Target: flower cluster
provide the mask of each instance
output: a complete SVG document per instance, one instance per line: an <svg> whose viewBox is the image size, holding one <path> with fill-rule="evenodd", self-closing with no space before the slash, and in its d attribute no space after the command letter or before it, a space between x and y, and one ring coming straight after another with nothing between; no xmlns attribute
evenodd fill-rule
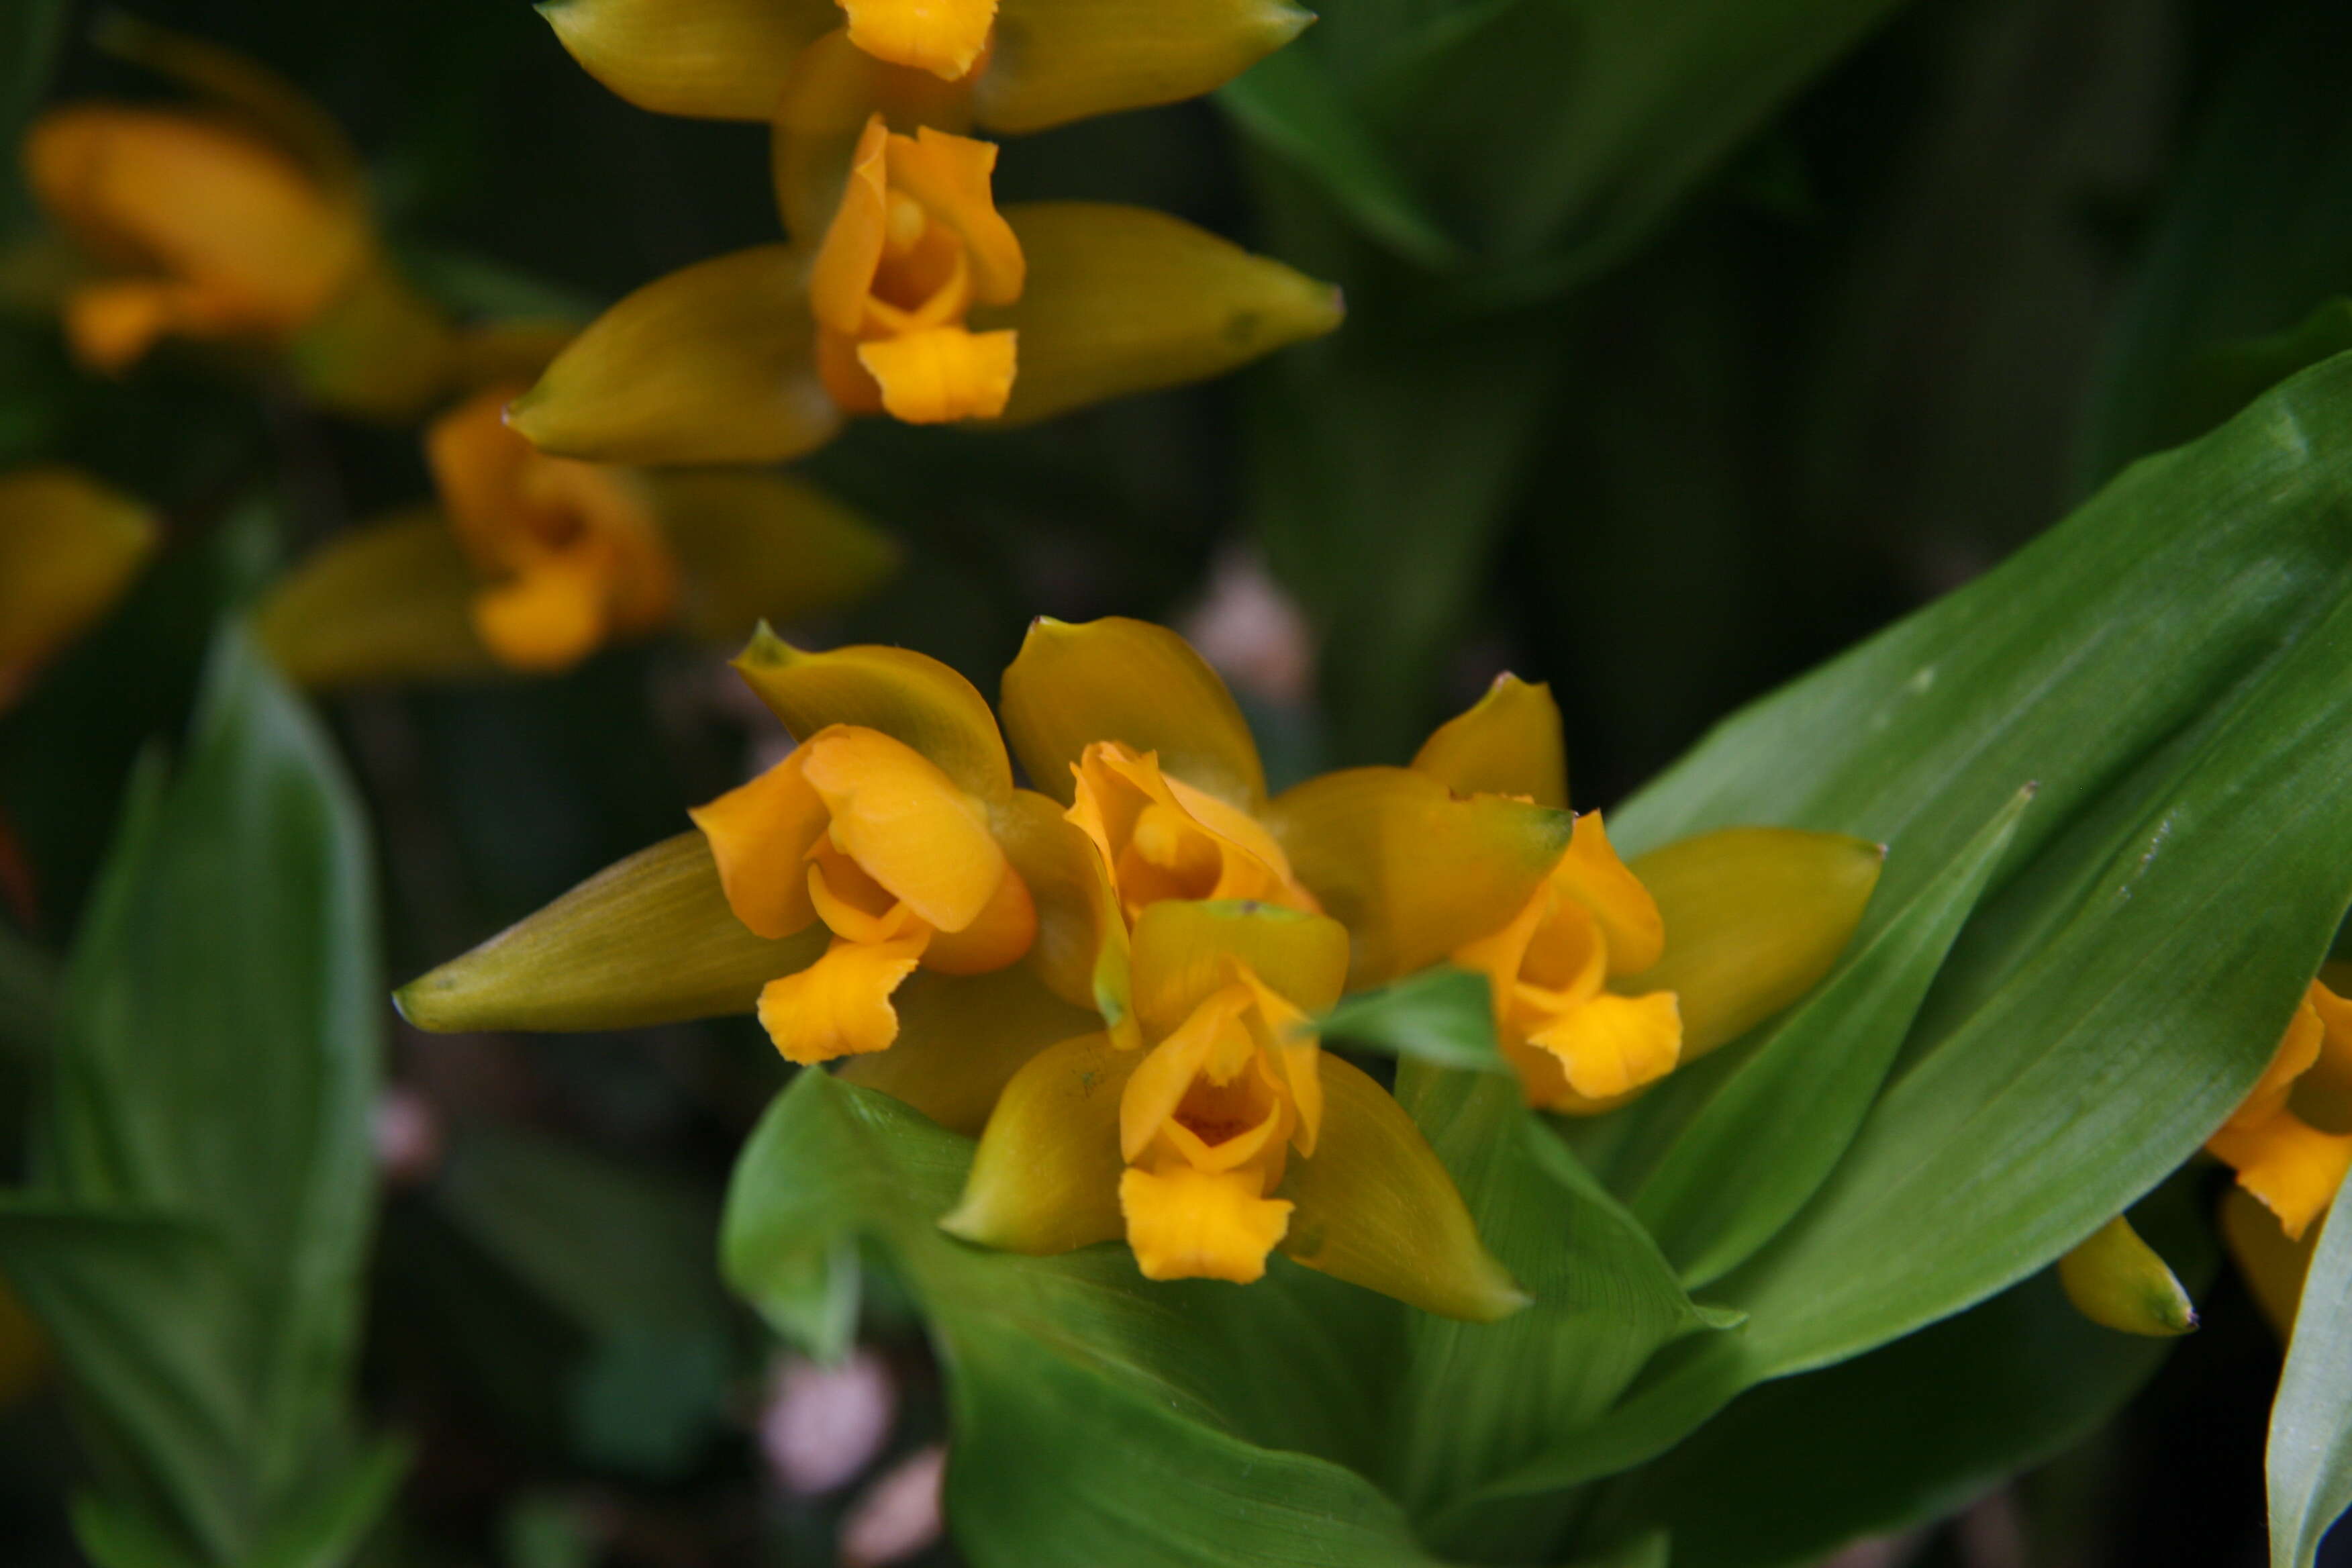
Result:
<svg viewBox="0 0 2352 1568"><path fill-rule="evenodd" d="M823 446L849 416L884 415L909 424L1034 420L1109 397L1218 374L1292 342L1329 331L1341 318L1336 291L1162 214L1089 203L996 204L996 144L967 133L1029 132L1101 113L1174 101L1210 90L1292 38L1311 18L1282 0L1190 0L1181 5L1051 5L1034 0L799 0L755 7L713 0L561 0L542 8L564 45L594 75L633 103L667 113L766 121L773 130L775 197L789 241L719 257L647 285L594 322L511 407L514 426L543 450L603 460L661 464L785 460Z"/></svg>
<svg viewBox="0 0 2352 1568"><path fill-rule="evenodd" d="M919 653L872 646L805 653L762 631L736 666L798 743L766 773L694 812L695 840L627 862L537 919L653 955L742 945L748 1003L783 1057L890 1093L978 1141L963 1195L940 1224L974 1243L1035 1254L1124 1240L1149 1279L1258 1279L1275 1253L1454 1317L1499 1317L1525 1300L1481 1244L1444 1167L1404 1110L1370 1075L1321 1047L1318 1020L1346 995L1449 963L1488 979L1497 1043L1533 1106L1591 1113L1638 1093L1687 1057L1741 1034L1817 982L1841 952L1876 880L1878 847L1830 835L1744 828L1702 836L1628 863L1611 846L1599 815L1568 811L1559 716L1547 689L1509 679L1433 736L1411 766L1344 769L1269 797L1257 747L1224 684L1181 637L1151 624L1114 618L1077 626L1039 620L1003 678L999 718L963 677ZM402 1005L425 1027L460 1028L518 1021L582 1026L713 1011L714 986L646 957L638 982L577 972L530 922L406 988ZM708 877L740 938L714 931L680 889Z"/></svg>

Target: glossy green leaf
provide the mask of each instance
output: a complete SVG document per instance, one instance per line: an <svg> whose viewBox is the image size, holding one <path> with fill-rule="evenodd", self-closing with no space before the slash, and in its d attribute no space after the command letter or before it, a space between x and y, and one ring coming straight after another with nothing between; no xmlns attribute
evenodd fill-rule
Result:
<svg viewBox="0 0 2352 1568"><path fill-rule="evenodd" d="M1265 1279L1244 1288L1207 1280L1160 1286L1142 1280L1125 1248L1112 1244L1047 1258L992 1252L950 1237L934 1223L961 1190L973 1146L893 1101L819 1073L803 1073L772 1105L737 1167L721 1247L728 1279L786 1334L800 1333L826 1293L838 1290L845 1247L859 1238L882 1249L924 1308L947 1372L954 1432L946 1501L960 1548L982 1568L1268 1564L1432 1568L1395 1506L1347 1465L1368 1468L1381 1426L1366 1371L1394 1353L1393 1310L1382 1299L1276 1260Z"/></svg>
<svg viewBox="0 0 2352 1568"><path fill-rule="evenodd" d="M1947 954L2000 861L2032 795L2021 790L1901 915L1889 921L1717 1087L1633 1198L1632 1208L1693 1288L1718 1278L1749 1256L1794 1215L1820 1186L1853 1139Z"/></svg>
<svg viewBox="0 0 2352 1568"><path fill-rule="evenodd" d="M375 1092L381 1018L366 834L324 736L239 633L216 642L186 763L168 786L152 761L142 774L67 974L49 1098L42 1118L33 1194L0 1209L0 1262L57 1343L67 1371L122 1464L109 1500L212 1563L264 1563L278 1533L355 1474L351 1401L374 1185L368 1123Z"/></svg>
<svg viewBox="0 0 2352 1568"><path fill-rule="evenodd" d="M2331 1525L2352 1505L2352 1224L2337 1223L2344 1211L2340 1194L2318 1240L2295 1312L2294 1330L2271 1418L2266 1463L2269 1497L2270 1559L2273 1568L2310 1568Z"/></svg>
<svg viewBox="0 0 2352 1568"><path fill-rule="evenodd" d="M706 838L696 830L660 842L607 868L510 928L403 987L394 996L404 1016L416 1027L440 1033L499 1029L600 1030L751 1011L765 982L803 968L822 952L826 934L821 925L778 942L759 938L743 926L727 904Z"/></svg>
<svg viewBox="0 0 2352 1568"><path fill-rule="evenodd" d="M1892 847L1864 945L1961 856L1980 827L2027 781L2042 785L1991 892L1969 923L1855 1142L1812 1202L1772 1243L1716 1288L1750 1322L1663 1368L1602 1425L1562 1439L1489 1495L1538 1493L1648 1458L1746 1385L1846 1359L1984 1300L2052 1261L2189 1157L2258 1076L2352 896L2352 356L2302 374L2201 442L2136 467L2072 518L2000 568L1735 718L1611 821L1615 839L1633 850L1719 825L1759 820L1855 834Z"/></svg>

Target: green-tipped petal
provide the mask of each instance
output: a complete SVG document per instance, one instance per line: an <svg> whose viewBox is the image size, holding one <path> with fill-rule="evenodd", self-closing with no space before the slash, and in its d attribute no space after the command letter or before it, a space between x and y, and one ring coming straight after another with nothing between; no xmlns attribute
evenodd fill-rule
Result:
<svg viewBox="0 0 2352 1568"><path fill-rule="evenodd" d="M1281 1249L1295 1261L1441 1316L1476 1321L1495 1321L1528 1305L1530 1299L1479 1240L1475 1226L1448 1173L1410 1116L1378 1083L1345 1061L1326 1053L1319 1061L1325 1110L1314 1156L1292 1162L1280 1194L1297 1204Z"/></svg>
<svg viewBox="0 0 2352 1568"><path fill-rule="evenodd" d="M351 530L327 542L278 581L256 612L256 630L265 647L291 681L315 691L372 682L467 679L496 675L500 668L477 634L470 606L479 585L445 518L436 509L424 508Z"/></svg>
<svg viewBox="0 0 2352 1568"><path fill-rule="evenodd" d="M1569 813L1493 795L1458 797L1436 778L1408 769L1375 767L1333 772L1296 786L1273 802L1267 818L1302 881L1355 941L1350 990L1382 984L1445 959L1463 945L1497 931L1517 914L1569 846L1573 825Z"/></svg>
<svg viewBox="0 0 2352 1568"><path fill-rule="evenodd" d="M688 5L667 0L544 0L537 8L580 65L619 97L651 111L698 118L765 121L772 115L795 54L820 35L841 25L841 12L830 0L698 0Z"/></svg>
<svg viewBox="0 0 2352 1568"><path fill-rule="evenodd" d="M488 942L402 988L394 996L404 1017L418 1028L438 1033L490 1030L576 1031L614 1029L751 1012L764 982L807 967L823 952L827 934L820 923L782 942L761 939L745 928L728 906L706 838L693 831L665 841L615 864Z"/></svg>
<svg viewBox="0 0 2352 1568"><path fill-rule="evenodd" d="M975 113L982 127L1003 134L1032 132L1098 114L1174 102L1209 92L1292 39L1314 19L1311 13L1281 0L1200 0L1172 6L1164 0L1001 0L991 56L975 87Z"/></svg>
<svg viewBox="0 0 2352 1568"><path fill-rule="evenodd" d="M1799 999L1828 973L1843 952L1874 889L1884 859L1883 846L1843 836L1780 828L1728 828L1680 841L1633 859L1630 868L1655 898L1664 920L1666 947L1660 963L1612 984L1629 995L1669 989L1678 994L1684 1026L1683 1059L1686 1062L1722 1046Z"/></svg>
<svg viewBox="0 0 2352 1568"><path fill-rule="evenodd" d="M1147 906L1134 926L1132 958L1135 1008L1147 1037L1157 1039L1177 1029L1205 997L1231 982L1228 958L1244 963L1264 984L1310 1015L1325 1014L1336 1004L1348 977L1349 932L1334 920L1254 902L1162 900Z"/></svg>
<svg viewBox="0 0 2352 1568"><path fill-rule="evenodd" d="M994 805L1008 800L1013 791L1010 763L993 717L976 688L949 666L909 649L860 645L816 653L796 649L761 625L732 664L795 739L805 739L830 724L854 724L890 735L929 758L966 791Z"/></svg>
<svg viewBox="0 0 2352 1568"><path fill-rule="evenodd" d="M1569 804L1567 763L1560 715L1548 685L1528 683L1506 671L1475 706L1433 731L1412 761L1412 769L1438 779L1458 795L1496 794L1528 797L1539 805L1564 809Z"/></svg>
<svg viewBox="0 0 2352 1568"><path fill-rule="evenodd" d="M1002 678L1001 704L1005 733L1034 787L1066 805L1075 797L1072 767L1090 743L1110 740L1158 755L1164 772L1251 811L1265 798L1262 763L1245 721L1223 680L1181 637L1164 626L1119 616L1074 625L1041 616L1032 623L1019 654Z"/></svg>
<svg viewBox="0 0 2352 1568"><path fill-rule="evenodd" d="M2059 1259L2058 1275L2068 1299L2084 1316L2101 1325L2126 1333L2151 1337L2175 1337L2194 1331L2199 1321L2189 1294L2161 1258L2140 1238L2123 1215L2116 1216Z"/></svg>
<svg viewBox="0 0 2352 1568"><path fill-rule="evenodd" d="M1004 210L1026 257L1027 280L1021 299L1011 306L973 311L973 330L1012 329L1018 332L1018 374L1002 424L1032 423L1100 401L1222 375L1285 345L1331 331L1344 315L1339 290L1159 211L1083 202L1015 205Z"/></svg>
<svg viewBox="0 0 2352 1568"><path fill-rule="evenodd" d="M1059 805L1032 790L1015 790L1007 805L992 814L992 826L1011 862L1028 887L1038 915L1038 934L1029 960L1047 987L1072 1005L1093 1009L1123 1040L1133 1044L1129 934L1100 856L1090 839L1068 820Z"/></svg>
<svg viewBox="0 0 2352 1568"><path fill-rule="evenodd" d="M1100 1027L1094 1015L1058 999L1026 964L976 976L954 976L919 970L892 997L899 1021L899 1036L886 1051L846 1058L836 1071L845 1080L894 1096L949 1130L972 1136L980 1133L1009 1080L1047 1046Z"/></svg>
<svg viewBox="0 0 2352 1568"><path fill-rule="evenodd" d="M650 465L762 463L793 458L821 447L837 432L843 417L818 379L803 259L787 246L774 245L736 252L674 272L628 295L588 327L509 410L509 424L545 452L594 460Z"/></svg>
<svg viewBox="0 0 2352 1568"><path fill-rule="evenodd" d="M852 604L872 592L896 571L902 554L898 545L860 515L809 484L780 474L740 470L657 472L648 477L656 511L684 574L683 624L691 635L730 644L745 637L763 620L788 623L823 610Z"/></svg>
<svg viewBox="0 0 2352 1568"><path fill-rule="evenodd" d="M29 670L112 606L155 548L160 535L154 517L139 502L73 469L46 467L0 476L0 705Z"/></svg>
<svg viewBox="0 0 2352 1568"><path fill-rule="evenodd" d="M1007 1083L981 1138L961 1200L939 1223L950 1233L986 1247L1046 1256L1125 1236L1118 1190L1124 1166L1119 1149L1118 1113L1122 1091L1141 1054L1116 1047L1106 1035L1096 1033L1064 1041L1037 1055Z"/></svg>

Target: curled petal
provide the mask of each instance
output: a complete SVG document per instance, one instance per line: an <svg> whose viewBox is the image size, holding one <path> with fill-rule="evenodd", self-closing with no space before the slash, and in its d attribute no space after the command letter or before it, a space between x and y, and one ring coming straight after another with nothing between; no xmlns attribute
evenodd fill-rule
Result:
<svg viewBox="0 0 2352 1568"><path fill-rule="evenodd" d="M1020 300L1008 306L975 309L969 322L975 331L1012 329L1019 334L1019 373L1003 421L1029 424L1100 401L1218 376L1287 344L1331 331L1345 313L1337 289L1157 211L1103 204L1044 202L1004 208L1027 262L1027 282Z"/></svg>
<svg viewBox="0 0 2352 1568"><path fill-rule="evenodd" d="M1412 768L1440 780L1457 795L1493 794L1527 797L1540 805L1564 809L1569 804L1567 763L1559 713L1548 685L1526 682L1506 671L1477 703L1434 731L1413 759Z"/></svg>
<svg viewBox="0 0 2352 1568"><path fill-rule="evenodd" d="M840 12L831 0L701 0L685 6L665 0L542 0L538 8L564 46L589 73L623 99L648 110L690 117L764 121L773 113L793 58L801 49L840 23Z"/></svg>
<svg viewBox="0 0 2352 1568"><path fill-rule="evenodd" d="M1409 1115L1373 1079L1343 1060L1326 1054L1320 1062L1326 1109L1321 1139L1313 1158L1292 1162L1281 1193L1297 1205L1282 1248L1293 1260L1442 1316L1478 1321L1498 1321L1528 1304L1529 1298L1479 1240L1474 1222L1444 1167Z"/></svg>
<svg viewBox="0 0 2352 1568"><path fill-rule="evenodd" d="M158 543L159 531L152 515L137 501L71 469L46 468L21 471L0 478L0 705L5 705L16 679L111 607Z"/></svg>
<svg viewBox="0 0 2352 1568"><path fill-rule="evenodd" d="M2075 1308L2093 1321L2125 1333L2151 1337L2173 1337L2189 1332L2198 1325L2197 1314L2183 1286L2159 1256L2141 1239L2124 1216L2116 1216L2062 1258L2057 1267L2061 1285Z"/></svg>
<svg viewBox="0 0 2352 1568"><path fill-rule="evenodd" d="M2327 1208L2352 1169L2352 1134L2331 1134L2312 1127L2289 1112L2281 1112L2251 1126L2233 1120L2208 1140L2207 1149L2235 1170L2239 1185L2261 1200L2275 1215L2289 1240L2300 1240L2308 1228Z"/></svg>
<svg viewBox="0 0 2352 1568"><path fill-rule="evenodd" d="M827 933L816 923L781 942L756 937L728 906L710 848L701 833L688 831L620 861L477 948L404 986L394 995L404 1017L418 1028L436 1033L489 1030L570 1031L614 1029L751 1012L768 980L804 968L824 951Z"/></svg>
<svg viewBox="0 0 2352 1568"><path fill-rule="evenodd" d="M1034 787L1067 805L1074 795L1073 767L1096 741L1119 741L1139 752L1156 752L1162 772L1249 811L1264 803L1263 766L1245 721L1222 679L1184 639L1166 627L1121 616L1075 624L1040 617L1032 623L1019 654L1003 674L1001 700L1005 732Z"/></svg>
<svg viewBox="0 0 2352 1568"><path fill-rule="evenodd" d="M1209 92L1295 37L1314 19L1310 13L1284 0L1209 0L1172 6L1163 0L1002 0L992 51L975 85L978 117L986 129L1007 134L1031 132L1103 113L1179 101Z"/></svg>
<svg viewBox="0 0 2352 1568"><path fill-rule="evenodd" d="M745 680L796 739L805 740L830 724L845 724L875 730L910 747L940 768L961 788L994 807L1009 798L1013 788L1009 758L986 702L970 682L944 663L896 647L857 646L811 653L792 647L762 625L733 663Z"/></svg>
<svg viewBox="0 0 2352 1568"><path fill-rule="evenodd" d="M897 1039L899 1025L892 996L920 963L927 937L920 935L877 942L835 942L813 964L771 981L761 991L756 1008L760 1022L785 1060L804 1066L886 1050Z"/></svg>
<svg viewBox="0 0 2352 1568"><path fill-rule="evenodd" d="M1574 825L1568 813L1494 795L1458 797L1434 777L1405 768L1361 768L1326 774L1287 791L1272 804L1267 816L1300 879L1349 931L1355 943L1350 989L1377 985L1425 968L1511 921L1569 847Z"/></svg>
<svg viewBox="0 0 2352 1568"><path fill-rule="evenodd" d="M1063 1001L1045 986L1030 965L1016 965L986 974L957 977L926 969L910 977L896 995L898 1037L887 1051L849 1058L836 1068L837 1077L898 1098L949 1130L968 1135L980 1134L1009 1080L1046 1047L1099 1027L1091 1012Z"/></svg>
<svg viewBox="0 0 2352 1568"><path fill-rule="evenodd" d="M829 840L886 890L935 929L961 931L989 908L1005 877L1006 860L989 826L987 808L929 758L905 742L877 731L842 727L818 732L781 767L799 763L829 814Z"/></svg>
<svg viewBox="0 0 2352 1568"><path fill-rule="evenodd" d="M778 244L731 253L664 277L625 297L581 333L509 412L509 424L543 451L600 461L659 465L756 463L785 460L814 450L836 434L843 417L816 374L814 322L807 303L804 259Z"/></svg>
<svg viewBox="0 0 2352 1568"><path fill-rule="evenodd" d="M1630 869L1654 899L1664 921L1665 949L1660 963L1612 984L1626 993L1672 991L1679 996L1684 1026L1683 1058L1687 1062L1722 1046L1800 998L1834 965L1861 918L1884 863L1884 847L1840 835L1762 827L1725 829L1680 841L1635 858Z"/></svg>
<svg viewBox="0 0 2352 1568"><path fill-rule="evenodd" d="M939 1223L953 1235L995 1248L1043 1256L1120 1237L1126 1233L1118 1196L1122 1171L1118 1130L1120 1098L1139 1056L1116 1047L1106 1035L1095 1033L1062 1041L1036 1055L1007 1082L982 1135L961 1198Z"/></svg>
<svg viewBox="0 0 2352 1568"><path fill-rule="evenodd" d="M1244 965L1265 986L1307 1014L1320 1015L1335 1005L1348 975L1349 946L1347 930L1334 920L1255 902L1163 900L1148 906L1134 926L1132 960L1135 1007L1147 1035L1157 1039L1177 1030L1205 998L1233 983L1234 963Z"/></svg>
<svg viewBox="0 0 2352 1568"><path fill-rule="evenodd" d="M683 616L686 630L699 637L730 643L744 638L763 620L784 624L864 598L896 572L902 555L898 545L859 514L801 480L781 474L742 470L662 471L647 476L653 506L685 576Z"/></svg>
<svg viewBox="0 0 2352 1568"><path fill-rule="evenodd" d="M795 754L688 814L709 846L729 906L744 926L761 937L777 941L802 931L817 916L806 855L827 826L826 804L804 773L805 758Z"/></svg>

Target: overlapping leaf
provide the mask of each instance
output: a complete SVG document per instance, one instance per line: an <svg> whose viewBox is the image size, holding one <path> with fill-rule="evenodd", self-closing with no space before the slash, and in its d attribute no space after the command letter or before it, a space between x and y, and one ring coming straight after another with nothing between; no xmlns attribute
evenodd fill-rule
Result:
<svg viewBox="0 0 2352 1568"><path fill-rule="evenodd" d="M108 1541L157 1534L205 1563L338 1561L387 1496L386 1453L360 1457L349 1409L373 1192L367 1124L377 1071L381 1008L365 835L322 734L236 633L216 645L189 756L173 783L147 764L65 981L50 1103L41 1126L35 1192L0 1204L0 1263L51 1333L115 1460L104 1503L83 1511ZM346 1483L369 1514L321 1508Z"/></svg>

